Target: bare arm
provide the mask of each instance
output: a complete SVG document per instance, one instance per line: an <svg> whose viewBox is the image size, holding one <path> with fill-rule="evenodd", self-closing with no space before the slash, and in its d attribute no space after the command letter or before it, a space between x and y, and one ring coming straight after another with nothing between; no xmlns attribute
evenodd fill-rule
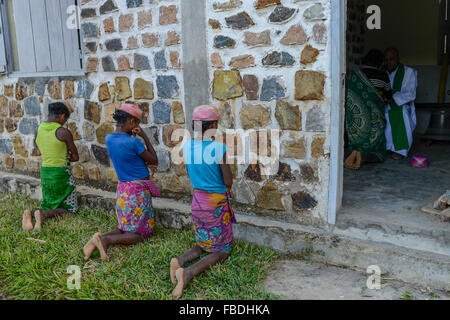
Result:
<svg viewBox="0 0 450 320"><path fill-rule="evenodd" d="M146 165L154 166L158 166L158 160L156 152L153 147L148 137L144 131L139 127L135 129L134 130L133 134L141 136L142 137L145 143L147 150L143 152L140 156L144 161L145 161Z"/></svg>
<svg viewBox="0 0 450 320"><path fill-rule="evenodd" d="M229 164L226 163L226 154L224 154L222 164L220 164L220 166L224 182L225 186L229 189L231 189L233 183L233 179L231 171Z"/></svg>
<svg viewBox="0 0 450 320"><path fill-rule="evenodd" d="M56 130L55 134L58 139L59 140L65 142L67 145L68 152L68 156L67 156L70 162L75 162L79 161L79 157L77 148L74 142L72 133L68 130L68 129L61 127Z"/></svg>

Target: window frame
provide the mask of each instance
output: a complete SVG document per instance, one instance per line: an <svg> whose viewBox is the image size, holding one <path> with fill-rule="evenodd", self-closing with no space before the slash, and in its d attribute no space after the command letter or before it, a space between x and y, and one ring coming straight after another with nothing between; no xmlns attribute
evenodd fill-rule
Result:
<svg viewBox="0 0 450 320"><path fill-rule="evenodd" d="M6 63L6 69L4 72L0 72L0 75L6 76L12 78L40 78L63 77L75 77L86 76L86 70L85 53L83 43L83 36L81 30L81 19L79 7L79 0L74 0L77 7L76 11L78 22L79 50L81 66L81 70L77 71L61 71L39 72L27 72L15 71L12 52L12 46L8 10L8 3L4 0L0 0L1 29L3 39L0 39L4 44Z"/></svg>

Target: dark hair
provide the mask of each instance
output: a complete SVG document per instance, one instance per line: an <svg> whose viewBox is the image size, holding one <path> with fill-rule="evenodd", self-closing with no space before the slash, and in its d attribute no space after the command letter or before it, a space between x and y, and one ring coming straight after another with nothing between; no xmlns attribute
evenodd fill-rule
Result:
<svg viewBox="0 0 450 320"><path fill-rule="evenodd" d="M397 56L399 59L400 55L399 50L397 48L393 47L390 47L386 49L384 53L386 54L386 53L390 51L394 52Z"/></svg>
<svg viewBox="0 0 450 320"><path fill-rule="evenodd" d="M379 68L382 64L384 59L383 54L380 50L373 49L371 50L370 50L362 60L362 62L365 66L366 65Z"/></svg>
<svg viewBox="0 0 450 320"><path fill-rule="evenodd" d="M122 125L126 123L129 119L136 119L138 122L139 120L130 114L124 111L120 110L116 110L112 116L115 121L117 121L118 126L119 125Z"/></svg>
<svg viewBox="0 0 450 320"><path fill-rule="evenodd" d="M54 115L58 116L64 114L67 120L69 118L70 114L70 112L66 105L60 102L55 102L48 105L49 116L50 115Z"/></svg>
<svg viewBox="0 0 450 320"><path fill-rule="evenodd" d="M195 132L195 129L196 123L201 123L202 130L202 134L209 129L210 125L218 121L216 120L208 121L196 120L194 122L193 120L192 127Z"/></svg>

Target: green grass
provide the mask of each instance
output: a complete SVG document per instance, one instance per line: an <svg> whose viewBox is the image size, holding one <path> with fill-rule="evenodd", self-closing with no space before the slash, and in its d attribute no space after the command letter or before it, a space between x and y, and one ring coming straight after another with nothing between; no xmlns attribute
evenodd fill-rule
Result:
<svg viewBox="0 0 450 320"><path fill-rule="evenodd" d="M21 221L23 210L38 207L39 203L28 199L22 195L0 195L0 299L169 299L173 288L169 276L169 267L170 259L179 255L195 244L193 230L169 230L156 225L154 233L148 242L132 246L118 246L108 248L111 262L102 262L97 251L86 264L83 259L82 248L95 232L106 232L116 228L117 224L114 215L88 210L80 210L76 215L46 220L42 231L22 232ZM273 268L275 261L281 259L280 255L269 249L235 241L231 257L223 263L217 265L195 278L185 289L183 299L279 299L263 289L263 280ZM68 274L66 268L71 265L79 266L81 270L81 289L70 291L67 287ZM28 240L28 237L45 240L45 244Z"/></svg>

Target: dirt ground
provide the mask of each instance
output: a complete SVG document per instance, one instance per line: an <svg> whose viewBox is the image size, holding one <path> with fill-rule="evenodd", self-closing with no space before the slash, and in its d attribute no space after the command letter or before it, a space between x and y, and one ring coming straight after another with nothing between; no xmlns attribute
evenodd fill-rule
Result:
<svg viewBox="0 0 450 320"><path fill-rule="evenodd" d="M369 275L361 272L302 260L284 260L277 263L276 269L270 273L264 284L266 290L289 300L406 300L450 300L450 292L444 292L427 288L422 288L418 286L391 279L388 277L381 276L381 289L377 290L369 290L366 285Z"/></svg>

